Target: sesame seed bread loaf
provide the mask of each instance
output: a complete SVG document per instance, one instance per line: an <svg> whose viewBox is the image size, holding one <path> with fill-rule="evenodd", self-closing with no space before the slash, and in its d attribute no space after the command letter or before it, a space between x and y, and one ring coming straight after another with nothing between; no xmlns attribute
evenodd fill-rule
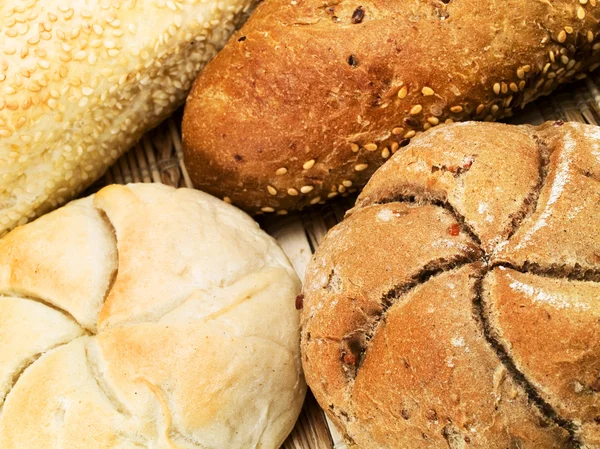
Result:
<svg viewBox="0 0 600 449"><path fill-rule="evenodd" d="M200 69L221 47L255 0L43 0L5 0L0 5L0 234L70 199L102 174L106 168L147 130L169 114L182 102Z"/></svg>
<svg viewBox="0 0 600 449"><path fill-rule="evenodd" d="M301 324L301 348L307 381L320 404L343 431L351 448L507 449L600 448L600 182L600 128L587 125L554 123L535 127L471 122L440 127L420 136L376 172L345 219L328 233L307 268Z"/></svg>
<svg viewBox="0 0 600 449"><path fill-rule="evenodd" d="M302 405L306 388L301 370L299 340L299 314L294 305L301 284L281 249L246 214L204 193L187 189L176 190L157 183L106 187L93 196L69 204L7 234L0 242L0 448L5 449L225 449L278 449L294 425Z"/></svg>
<svg viewBox="0 0 600 449"><path fill-rule="evenodd" d="M187 103L183 126L184 150L188 170L196 186L253 213L284 213L360 189L379 166L418 133L446 122L474 119L491 121L498 119L569 80L583 77L600 62L600 7L595 0L434 0L422 1L400 0L331 1L313 0L266 0L196 81Z"/></svg>

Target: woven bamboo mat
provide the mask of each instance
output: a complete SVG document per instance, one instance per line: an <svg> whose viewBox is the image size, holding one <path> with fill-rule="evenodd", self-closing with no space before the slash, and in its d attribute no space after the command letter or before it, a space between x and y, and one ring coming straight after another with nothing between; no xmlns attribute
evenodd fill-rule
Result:
<svg viewBox="0 0 600 449"><path fill-rule="evenodd" d="M123 184L133 182L158 182L177 187L193 187L183 163L180 127L182 112L179 111L159 127L145 135L137 145L117 161L100 180L89 189L93 191L105 185L115 183ZM345 212L352 205L354 198L349 197L307 210L301 214L297 213L282 217L261 217L261 226L277 239L292 262L299 276L303 279L306 266L312 254L328 230L342 219ZM578 83L563 87L552 96L542 98L507 121L516 124L528 123L539 124L548 120L576 121L598 125L600 121L600 70ZM347 449L338 432L330 424L314 399L309 393L299 420L293 432L283 445L283 449Z"/></svg>

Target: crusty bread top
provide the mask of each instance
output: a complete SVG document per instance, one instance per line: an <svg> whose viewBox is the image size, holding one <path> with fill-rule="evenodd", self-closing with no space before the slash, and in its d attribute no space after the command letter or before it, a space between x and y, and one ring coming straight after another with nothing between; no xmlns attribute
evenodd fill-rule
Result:
<svg viewBox="0 0 600 449"><path fill-rule="evenodd" d="M2 0L0 6L0 234L71 199L99 176L148 129L156 125L182 103L199 71L218 51L255 1L246 0Z"/></svg>
<svg viewBox="0 0 600 449"><path fill-rule="evenodd" d="M547 448L600 447L600 247L600 176L600 127L560 122L534 127L471 122L435 129L419 137L376 172L345 220L328 233L307 269L302 327L303 362L307 380L320 404L342 428L351 447L370 448Z"/></svg>
<svg viewBox="0 0 600 449"><path fill-rule="evenodd" d="M294 425L306 391L300 367L298 320L295 302L301 284L280 248L246 214L202 192L156 185L108 186L93 196L72 203L0 238L0 440L2 449L227 448L278 448Z"/></svg>
<svg viewBox="0 0 600 449"><path fill-rule="evenodd" d="M557 85L596 67L600 56L600 8L595 0L468 0L452 1L368 0L364 1L268 0L261 4L243 27L198 78L187 102L183 131L186 165L196 186L220 197L227 197L236 205L252 212L280 212L305 207L362 187L381 164L416 134L446 122L472 119L491 120L507 115L539 95L552 91Z"/></svg>

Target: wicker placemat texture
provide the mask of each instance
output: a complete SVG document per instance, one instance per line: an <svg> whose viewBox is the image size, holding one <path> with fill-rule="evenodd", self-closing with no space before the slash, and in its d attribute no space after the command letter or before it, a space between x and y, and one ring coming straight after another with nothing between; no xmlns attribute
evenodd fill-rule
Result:
<svg viewBox="0 0 600 449"><path fill-rule="evenodd" d="M88 192L113 183L124 184L132 182L156 182L178 187L193 187L183 163L180 122L182 114L181 109L157 128L147 133L137 145L117 161L99 181L92 186ZM261 225L280 242L301 278L312 253L329 229L341 220L346 210L352 206L354 198L349 197L284 217L261 217ZM528 123L537 124L550 120L574 121L598 125L600 121L600 71L575 84L565 86L550 97L541 98L507 121L516 124ZM283 449L346 449L338 432L329 423L310 392L295 429L283 445Z"/></svg>

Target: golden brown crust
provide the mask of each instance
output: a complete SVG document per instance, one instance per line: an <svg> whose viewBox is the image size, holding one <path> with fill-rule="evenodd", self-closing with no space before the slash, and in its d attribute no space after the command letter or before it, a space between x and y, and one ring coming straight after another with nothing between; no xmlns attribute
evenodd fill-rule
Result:
<svg viewBox="0 0 600 449"><path fill-rule="evenodd" d="M489 318L495 330L495 337L503 342L519 370L525 374L549 403L564 417L589 428L590 437L597 441L600 437L600 430L594 421L600 417L600 344L600 327L597 323L600 319L600 284L593 282L572 281L565 279L550 279L501 267L490 272L484 281Z"/></svg>
<svg viewBox="0 0 600 449"><path fill-rule="evenodd" d="M388 310L385 320L376 331L364 363L354 383L352 400L355 424L349 426L365 441L370 438L377 442L385 441L385 448L446 447L455 448L453 440L462 440L466 446L498 449L510 447L533 448L565 447L568 433L557 426L546 427L548 423L532 412L526 392L514 381L483 336L481 328L473 316L473 303L479 271L477 266L467 266L455 271L446 272L417 287L399 300ZM383 420L388 422L385 426L379 425ZM447 285L455 286L450 292Z"/></svg>
<svg viewBox="0 0 600 449"><path fill-rule="evenodd" d="M197 187L229 200L252 213L284 211L314 204L363 186L377 168L415 134L448 121L491 120L510 114L512 109L554 89L557 85L585 72L597 63L600 10L595 1L583 4L577 0L543 1L511 0L422 1L414 2L395 0L341 1L301 0L296 1L270 0L261 4L246 24L198 78L188 99L182 128L187 169Z"/></svg>
<svg viewBox="0 0 600 449"><path fill-rule="evenodd" d="M369 183L369 189L364 191L357 200L357 206L385 201L390 198L411 197L451 205L460 216L464 218L464 222L477 236L487 252L510 234L514 223L525 211L524 206L535 198L529 198L540 182L540 168L543 163L543 155L531 127L514 127L503 124L490 123L481 126L476 134L470 125L435 129L417 139L404 151L398 154L380 169Z"/></svg>
<svg viewBox="0 0 600 449"><path fill-rule="evenodd" d="M540 128L540 136L546 143L550 152L548 164L544 171L548 172L539 195L539 203L535 213L530 215L507 244L499 248L497 258L511 264L521 266L527 264L546 269L564 267L578 276L584 276L598 269L600 262L600 243L598 236L600 185L600 128L569 125L556 128L547 126Z"/></svg>
<svg viewBox="0 0 600 449"><path fill-rule="evenodd" d="M595 126L555 123L538 127L477 123L456 124L425 134L395 156L375 174L344 221L330 231L315 254L306 275L302 331L303 362L307 379L318 401L340 426L353 447L372 448L539 448L597 447L600 436L600 310L596 304L600 282L600 262L595 263L591 255L600 253L600 236L590 230L600 224L600 203L595 192L600 130ZM449 249L451 238L465 239L463 256L439 257L439 248ZM530 235L528 253L515 250L524 235ZM412 283L400 274L411 273ZM445 224L434 217L447 217Z"/></svg>
<svg viewBox="0 0 600 449"><path fill-rule="evenodd" d="M415 208L402 202L364 208L343 222L323 241L320 252L326 256L319 262L330 271L319 270L318 276L307 276L305 289L314 294L305 306L304 315L322 314L323 319L306 323L304 331L307 338L304 356L321 363L318 370L307 373L309 382L313 385L316 394L337 398L336 403L343 402L346 389L347 377L354 374L355 366L359 364L362 350L368 336L369 329L384 311L386 306L379 299L400 288L409 288L423 273L423 266L429 266L432 270L479 258L481 254L469 236L463 232L453 236L453 229L459 225L454 217L444 209L432 206ZM385 247L385 256L364 260L369 251L380 251ZM423 230L413 234L412 239L405 239L406 233L413 229ZM339 357L346 358L342 372L339 368ZM322 383L323 373L328 373L327 382ZM406 254L413 254L412 258L404 260ZM331 300L341 295L340 301ZM343 355L339 354L341 344Z"/></svg>

